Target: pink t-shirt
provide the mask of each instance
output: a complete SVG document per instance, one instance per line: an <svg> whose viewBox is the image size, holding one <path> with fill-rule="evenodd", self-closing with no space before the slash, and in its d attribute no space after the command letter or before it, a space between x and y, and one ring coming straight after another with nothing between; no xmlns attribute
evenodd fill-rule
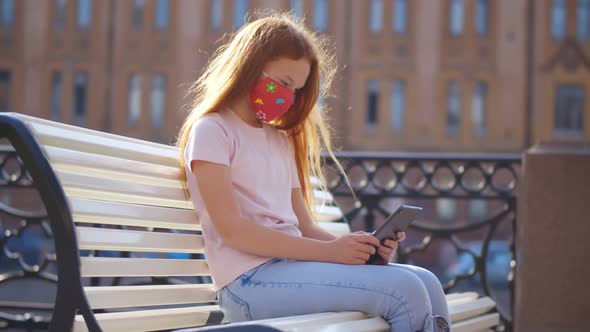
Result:
<svg viewBox="0 0 590 332"><path fill-rule="evenodd" d="M215 291L219 290L247 271L273 258L259 256L235 249L224 243L211 220L200 194L194 177L190 171L191 160L202 160L225 165L230 168L233 191L239 205L241 215L249 222L256 223L298 237L302 236L298 226L298 220L291 205L291 189L300 187L291 142L283 132L268 126L258 128L250 126L228 108L217 113L206 114L193 125L184 154L187 162L186 172L188 189L203 230L205 255L212 275Z"/></svg>

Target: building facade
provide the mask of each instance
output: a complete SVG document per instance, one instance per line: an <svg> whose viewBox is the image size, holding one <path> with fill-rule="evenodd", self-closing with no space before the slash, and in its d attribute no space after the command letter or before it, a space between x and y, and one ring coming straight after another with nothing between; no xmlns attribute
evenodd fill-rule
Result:
<svg viewBox="0 0 590 332"><path fill-rule="evenodd" d="M330 97L320 101L330 106L329 118L336 135L336 145L347 150L396 151L518 152L541 140L590 140L590 0L369 0L365 1L337 0L0 0L0 110L20 112L125 135L167 143L172 143L191 101L187 91L207 62L208 57L226 34L239 28L247 14L259 9L292 10L294 14L303 17L310 28L331 37L340 67Z"/></svg>

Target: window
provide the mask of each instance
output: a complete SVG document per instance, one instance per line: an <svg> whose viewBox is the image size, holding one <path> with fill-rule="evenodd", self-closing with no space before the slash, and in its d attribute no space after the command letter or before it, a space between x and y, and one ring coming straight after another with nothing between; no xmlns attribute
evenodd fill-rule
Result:
<svg viewBox="0 0 590 332"><path fill-rule="evenodd" d="M0 0L0 25L3 26L12 26L12 25L14 21L14 0Z"/></svg>
<svg viewBox="0 0 590 332"><path fill-rule="evenodd" d="M78 0L77 15L77 26L84 29L88 28L91 24L92 16L92 0Z"/></svg>
<svg viewBox="0 0 590 332"><path fill-rule="evenodd" d="M234 7L233 24L234 28L238 28L242 26L245 22L245 20L248 10L248 0L234 0Z"/></svg>
<svg viewBox="0 0 590 332"><path fill-rule="evenodd" d="M451 81L448 86L447 97L447 132L450 134L455 134L458 132L460 124L461 102L461 96L460 89L459 85L457 81Z"/></svg>
<svg viewBox="0 0 590 332"><path fill-rule="evenodd" d="M51 81L51 108L50 119L54 121L61 121L62 105L62 76L61 72L52 72Z"/></svg>
<svg viewBox="0 0 590 332"><path fill-rule="evenodd" d="M556 92L555 107L555 134L559 135L563 134L576 136L583 135L583 118L585 98L584 86L580 85L559 85Z"/></svg>
<svg viewBox="0 0 590 332"><path fill-rule="evenodd" d="M74 79L73 96L73 100L74 120L76 125L85 125L86 121L87 113L88 85L88 74L85 72L76 72Z"/></svg>
<svg viewBox="0 0 590 332"><path fill-rule="evenodd" d="M371 33L378 33L382 31L383 11L383 4L382 0L370 0L369 19L369 29Z"/></svg>
<svg viewBox="0 0 590 332"><path fill-rule="evenodd" d="M577 35L579 40L586 41L590 41L590 0L578 0L577 9Z"/></svg>
<svg viewBox="0 0 590 332"><path fill-rule="evenodd" d="M304 5L303 0L291 0L291 9L294 15L301 18L304 17Z"/></svg>
<svg viewBox="0 0 590 332"><path fill-rule="evenodd" d="M395 80L393 83L391 99L391 128L397 132L401 131L404 125L405 105L405 100L406 86L405 81L401 80Z"/></svg>
<svg viewBox="0 0 590 332"><path fill-rule="evenodd" d="M67 0L55 0L54 28L57 30L62 30L64 27L66 23L67 11Z"/></svg>
<svg viewBox="0 0 590 332"><path fill-rule="evenodd" d="M551 21L552 37L556 40L562 40L565 38L566 30L566 0L553 0L552 5Z"/></svg>
<svg viewBox="0 0 590 332"><path fill-rule="evenodd" d="M473 98L472 103L472 117L474 133L477 136L482 136L485 132L486 103L487 99L487 84L482 81L478 81L475 86Z"/></svg>
<svg viewBox="0 0 590 332"><path fill-rule="evenodd" d="M393 28L396 33L405 33L407 29L408 4L408 0L395 0L393 8Z"/></svg>
<svg viewBox="0 0 590 332"><path fill-rule="evenodd" d="M378 119L378 105L379 89L378 82L374 80L369 80L367 88L368 88L367 99L367 109L366 126L369 131L375 131Z"/></svg>
<svg viewBox="0 0 590 332"><path fill-rule="evenodd" d="M476 25L476 31L479 35L484 36L488 34L489 14L489 0L477 0L475 9Z"/></svg>
<svg viewBox="0 0 590 332"><path fill-rule="evenodd" d="M152 127L158 129L163 127L165 118L165 105L166 83L166 79L164 75L159 74L152 77L152 83L150 101L150 105L151 121Z"/></svg>
<svg viewBox="0 0 590 332"><path fill-rule="evenodd" d="M327 0L314 0L314 4L313 23L314 29L320 32L326 32L328 26L327 22L328 14L328 4Z"/></svg>
<svg viewBox="0 0 590 332"><path fill-rule="evenodd" d="M436 200L436 207L438 215L441 220L449 222L456 218L457 212L457 203L455 200L447 198L440 198Z"/></svg>
<svg viewBox="0 0 590 332"><path fill-rule="evenodd" d="M169 1L167 0L157 0L156 5L155 22L156 28L161 29L167 29L169 24Z"/></svg>
<svg viewBox="0 0 590 332"><path fill-rule="evenodd" d="M10 102L11 90L11 71L0 70L0 111L12 111Z"/></svg>
<svg viewBox="0 0 590 332"><path fill-rule="evenodd" d="M449 31L452 36L457 36L462 35L463 31L464 21L464 0L450 0L449 24Z"/></svg>
<svg viewBox="0 0 590 332"><path fill-rule="evenodd" d="M211 29L215 31L219 30L221 28L223 21L223 0L212 0L211 5Z"/></svg>
<svg viewBox="0 0 590 332"><path fill-rule="evenodd" d="M141 79L140 75L136 74L132 74L129 78L128 85L128 126L131 127L135 126L138 122L140 118L141 114Z"/></svg>
<svg viewBox="0 0 590 332"><path fill-rule="evenodd" d="M468 210L468 214L470 221L475 222L479 222L484 220L487 216L488 208L486 200L482 199L471 199L470 201L469 199Z"/></svg>
<svg viewBox="0 0 590 332"><path fill-rule="evenodd" d="M144 5L144 0L134 0L133 4L132 17L132 26L133 30L140 30L142 25L143 25Z"/></svg>

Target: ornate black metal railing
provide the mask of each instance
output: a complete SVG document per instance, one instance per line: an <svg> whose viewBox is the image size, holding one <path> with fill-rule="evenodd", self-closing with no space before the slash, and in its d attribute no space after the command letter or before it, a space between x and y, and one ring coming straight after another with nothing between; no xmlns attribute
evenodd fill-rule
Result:
<svg viewBox="0 0 590 332"><path fill-rule="evenodd" d="M504 155L430 154L403 153L391 154L365 153L338 153L337 156L350 180L351 190L343 177L337 173L331 159L326 159L327 187L339 203L353 230L371 231L402 202L423 205L442 200L446 204L461 201L468 202L478 201L476 206L486 211L476 213L480 218L456 215L455 220L442 220L431 203L424 213L408 230L408 238L414 237L416 241L405 241L401 243L397 259L400 263L417 263L415 257L426 253L436 240L453 248L457 254L452 256L472 259L472 266L466 270L457 269L444 284L445 291L457 290L463 281L473 281L483 289L482 293L498 300L491 287L490 273L505 269L509 271L502 276L506 279L499 292L508 292L506 301L498 301L498 309L506 329L511 331L514 288L513 279L515 270L514 245L516 226L516 215L517 185L520 172L521 156L517 154ZM506 243L505 248L491 247L496 243ZM502 240L493 240L498 234Z"/></svg>
<svg viewBox="0 0 590 332"><path fill-rule="evenodd" d="M40 201L35 185L20 159L12 148L6 145L0 146L0 278L0 293L4 294L0 300L0 328L17 328L29 330L48 328L55 299L55 291L57 283L56 258L53 246L53 237L49 224L47 213ZM35 289L26 289L17 286L24 283L37 289L43 288L42 293L46 293L47 301L21 301L26 292L32 295L39 294Z"/></svg>
<svg viewBox="0 0 590 332"><path fill-rule="evenodd" d="M421 265L417 257L431 250L435 242L445 242L459 254L471 258L474 267L466 271L460 270L445 282L445 291L457 290L462 282L479 278L483 293L494 298L494 293L488 275L493 242L502 227L508 226L508 245L505 249L509 259L510 276L514 271L514 247L516 212L516 192L520 169L520 155L389 154L364 153L339 153L338 157L350 178L355 197L348 188L343 178L333 170L331 161L327 158L328 187L338 201L353 229L373 230L385 216L402 201L423 205L430 201L444 199L456 201L484 200L497 207L496 211L491 211L480 219L467 223L451 223L439 220L438 215L426 214L408 231L408 239L402 243L397 258L399 262ZM10 294L2 290L11 289L20 300L23 289L18 286L20 282L38 281L44 284L33 286L49 288L48 293L56 293L57 267L53 245L54 238L49 225L49 219L39 199L30 199L38 194L35 185L26 171L21 160L9 146L0 147L0 294ZM47 329L53 308L52 297L48 301L38 302L0 298L0 327L20 328L28 330ZM512 278L507 275L507 283L502 286L508 293L508 306L499 305L499 310L507 329L511 328L511 308L513 292ZM474 248L465 245L466 234L475 233L476 242L482 247ZM92 279L91 284L120 283L121 279L107 280ZM184 281L164 279L148 281L154 283L175 283ZM89 255L101 255L101 252L90 252ZM435 207L429 207L425 211L435 211ZM124 256L130 253L115 253ZM460 221L468 218L457 217ZM28 292L38 293L33 289Z"/></svg>

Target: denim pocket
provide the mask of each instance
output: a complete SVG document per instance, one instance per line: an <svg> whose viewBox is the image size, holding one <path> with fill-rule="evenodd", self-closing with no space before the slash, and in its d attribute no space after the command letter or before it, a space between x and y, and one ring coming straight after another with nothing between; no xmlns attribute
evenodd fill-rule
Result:
<svg viewBox="0 0 590 332"><path fill-rule="evenodd" d="M225 316L229 322L238 322L251 320L250 310L248 304L233 293L226 287L223 287L218 293L218 303L222 310Z"/></svg>
<svg viewBox="0 0 590 332"><path fill-rule="evenodd" d="M263 266L277 262L283 260L280 258L274 258L270 260L246 272L242 274L239 278L241 281L241 285L243 286L247 284L257 271L263 267Z"/></svg>

